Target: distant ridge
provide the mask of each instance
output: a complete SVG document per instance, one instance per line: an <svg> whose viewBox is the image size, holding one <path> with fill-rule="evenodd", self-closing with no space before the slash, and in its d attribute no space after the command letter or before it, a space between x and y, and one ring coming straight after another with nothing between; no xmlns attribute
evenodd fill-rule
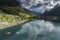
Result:
<svg viewBox="0 0 60 40"><path fill-rule="evenodd" d="M45 12L44 15L47 16L60 16L60 5L58 3L54 8L49 11Z"/></svg>

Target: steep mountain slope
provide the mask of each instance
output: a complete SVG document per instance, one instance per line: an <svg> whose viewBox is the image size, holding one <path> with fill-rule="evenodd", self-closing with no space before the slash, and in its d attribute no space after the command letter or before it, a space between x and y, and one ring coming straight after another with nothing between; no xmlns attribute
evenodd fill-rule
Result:
<svg viewBox="0 0 60 40"><path fill-rule="evenodd" d="M28 20L35 15L29 13L32 13L30 12L29 12L21 6L19 2L15 0L0 0L0 30L3 29L8 28L13 26L24 22ZM3 34L4 34L4 33L3 32Z"/></svg>
<svg viewBox="0 0 60 40"><path fill-rule="evenodd" d="M27 7L24 6L24 5L22 5L23 3L21 3L22 0L16 1L16 0L2 0L2 1L0 1L1 2L0 11L3 12L3 14L8 14L8 15L16 15L19 16L21 19L31 19L31 18L34 18L35 17L41 19L41 16L43 16L42 19L44 19L45 16L49 17L54 15L56 16L57 14L58 13L59 16L60 13L58 13L59 10L60 10L58 5L58 6L52 9L49 11L48 9L45 8L48 7L50 8L50 6L52 7L54 7L53 5L52 6L48 3L52 1L48 1L48 2L46 1L47 3L45 3L45 1L44 2L40 0L38 0L40 3L38 3L33 5L31 5L30 9L27 9ZM42 12L47 10L47 12L44 13L44 14ZM39 16L38 17L35 14L37 14L37 11ZM44 3L45 6L42 6L43 4ZM50 6L46 5L49 4ZM31 12L27 11L30 10ZM56 12L54 13L55 10ZM42 4L41 2L43 2ZM32 14L31 12L33 12ZM1 15L2 13L0 13ZM56 9L57 9L57 12ZM25 2L27 2L25 1ZM30 1L28 3L29 3ZM2 4L4 4L2 5ZM49 16L49 15L51 15ZM36 0L37 1L37 0ZM40 2L41 1L41 2ZM20 3L19 2L20 2ZM35 3L35 2L34 2ZM23 6L23 7L22 6ZM58 8L58 9L57 9ZM31 9L31 10L30 9ZM45 10L46 9L46 10ZM58 10L59 9L59 10ZM34 11L33 10L34 10ZM33 14L34 13L34 14Z"/></svg>
<svg viewBox="0 0 60 40"><path fill-rule="evenodd" d="M19 3L15 0L0 0L0 7L3 6L19 6Z"/></svg>
<svg viewBox="0 0 60 40"><path fill-rule="evenodd" d="M18 2L20 2L21 5L30 11L37 12L38 14L39 12L43 14L45 11L48 11L55 7L57 4L60 4L60 0L17 0ZM38 5L38 4L40 4ZM41 5L39 6L39 5Z"/></svg>
<svg viewBox="0 0 60 40"><path fill-rule="evenodd" d="M44 13L45 16L60 16L60 5L58 3L54 8L49 11Z"/></svg>
<svg viewBox="0 0 60 40"><path fill-rule="evenodd" d="M5 19L5 18L9 17L8 18L11 16L8 17L7 15L10 15L14 16L14 19L13 17L14 21L16 18L15 16L20 16L17 18L25 19L30 19L28 18L35 16L29 13L31 12L29 12L21 6L19 2L15 0L0 0L0 14L3 14L1 15L0 16L2 16L0 19L2 20L3 19L5 20L3 21L11 20L13 18L10 19ZM8 14L6 15L4 14ZM3 16L4 18L2 18ZM5 16L6 16L7 17L5 17Z"/></svg>

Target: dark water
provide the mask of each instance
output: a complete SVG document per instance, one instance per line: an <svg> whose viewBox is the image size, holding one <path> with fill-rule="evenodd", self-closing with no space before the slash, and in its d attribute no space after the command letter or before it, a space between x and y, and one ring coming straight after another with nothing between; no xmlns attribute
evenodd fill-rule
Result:
<svg viewBox="0 0 60 40"><path fill-rule="evenodd" d="M60 23L58 22L49 21L39 20L33 20L35 21L31 21L24 24L20 30L18 30L18 33L16 33L13 35L3 40L60 40Z"/></svg>

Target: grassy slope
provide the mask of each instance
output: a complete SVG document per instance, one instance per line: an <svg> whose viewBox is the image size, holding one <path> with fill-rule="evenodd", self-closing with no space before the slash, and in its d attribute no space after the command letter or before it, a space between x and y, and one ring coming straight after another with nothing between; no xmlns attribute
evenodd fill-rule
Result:
<svg viewBox="0 0 60 40"><path fill-rule="evenodd" d="M0 20L2 21L6 21L10 22L8 21L12 22L14 20L18 21L18 20L22 19L20 20L27 19L28 19L36 15L32 14L24 9L25 8L19 7L15 6L17 7L4 7L0 9Z"/></svg>
<svg viewBox="0 0 60 40"><path fill-rule="evenodd" d="M20 3L15 0L0 0L0 20L3 21L12 21L16 19L18 20L23 19L28 19L36 15L32 14L30 13L32 12L29 12L22 7L21 7ZM16 17L17 16L19 17Z"/></svg>

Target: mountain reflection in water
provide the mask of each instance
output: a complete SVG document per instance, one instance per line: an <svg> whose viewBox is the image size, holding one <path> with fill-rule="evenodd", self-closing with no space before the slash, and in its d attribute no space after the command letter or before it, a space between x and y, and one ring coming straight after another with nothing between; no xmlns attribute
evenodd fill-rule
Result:
<svg viewBox="0 0 60 40"><path fill-rule="evenodd" d="M49 21L39 20L36 20L29 22L23 25L21 29L18 31L19 33L14 35L7 39L5 40L60 40L60 24L59 26L60 23L54 23Z"/></svg>

